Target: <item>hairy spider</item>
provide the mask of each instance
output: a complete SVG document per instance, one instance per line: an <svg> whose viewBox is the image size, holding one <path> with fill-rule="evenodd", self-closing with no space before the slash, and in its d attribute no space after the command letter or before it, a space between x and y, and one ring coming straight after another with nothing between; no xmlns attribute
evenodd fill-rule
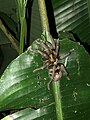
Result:
<svg viewBox="0 0 90 120"><path fill-rule="evenodd" d="M69 79L68 74L68 73L65 66L63 66L65 65L59 62L59 61L65 58L71 54L74 50L75 49L71 49L69 52L65 53L61 56L59 55L60 47L60 43L59 39L53 39L51 35L50 38L51 36L51 43L47 41L40 40L36 40L37 47L38 46L39 46L43 48L43 50L38 50L40 49L33 50L31 47L29 48L32 52L41 54L42 58L42 60L44 64L43 66L34 70L33 72L35 72L42 69L47 68L49 71L50 80L48 84L48 89L50 89L49 86L52 81L52 80L56 81L61 79L62 75L62 72L64 72L67 78L68 79Z"/></svg>

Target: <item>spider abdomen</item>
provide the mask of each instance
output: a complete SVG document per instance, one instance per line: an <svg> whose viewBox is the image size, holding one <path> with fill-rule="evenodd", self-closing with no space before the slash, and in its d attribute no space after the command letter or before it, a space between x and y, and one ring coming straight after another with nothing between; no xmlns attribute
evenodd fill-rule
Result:
<svg viewBox="0 0 90 120"><path fill-rule="evenodd" d="M54 66L50 66L49 69L49 77L55 81L60 80L62 76L61 65L59 64L55 66L55 71L53 68ZM54 76L53 74L54 72Z"/></svg>

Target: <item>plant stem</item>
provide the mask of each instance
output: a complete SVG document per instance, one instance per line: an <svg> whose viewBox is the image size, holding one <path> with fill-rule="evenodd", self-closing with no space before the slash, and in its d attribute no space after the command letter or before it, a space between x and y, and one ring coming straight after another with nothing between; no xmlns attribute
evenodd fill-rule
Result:
<svg viewBox="0 0 90 120"><path fill-rule="evenodd" d="M10 41L18 53L19 53L19 47L16 42L16 39L12 36L10 32L8 31L7 30L1 20L0 21L0 28L4 33Z"/></svg>
<svg viewBox="0 0 90 120"><path fill-rule="evenodd" d="M42 28L43 31L49 31L49 26L47 14L46 9L45 0L38 0L39 8L41 20Z"/></svg>
<svg viewBox="0 0 90 120"><path fill-rule="evenodd" d="M53 86L53 90L55 101L56 110L57 120L63 120L62 112L61 103L61 99L59 85L59 81L54 81L52 82Z"/></svg>
<svg viewBox="0 0 90 120"><path fill-rule="evenodd" d="M52 82L53 86L53 90L55 101L56 108L56 112L57 120L63 120L62 114L61 101L60 95L59 82L58 81L54 81ZM46 32L48 31L49 33L50 28L49 30L49 26L48 19L46 9L45 0L38 0L40 13L42 26L43 31L47 31Z"/></svg>
<svg viewBox="0 0 90 120"><path fill-rule="evenodd" d="M25 19L26 10L27 0L26 1L22 0L17 0L18 14L20 22L20 28L21 26L20 31L20 49L19 54L23 53L24 48L24 44L25 42L24 43L25 38L25 34L26 30L25 32L26 28L26 17Z"/></svg>
<svg viewBox="0 0 90 120"><path fill-rule="evenodd" d="M20 49L19 54L23 53L24 45L25 32L24 26L25 24L24 23L24 19L21 20L21 25L20 38Z"/></svg>

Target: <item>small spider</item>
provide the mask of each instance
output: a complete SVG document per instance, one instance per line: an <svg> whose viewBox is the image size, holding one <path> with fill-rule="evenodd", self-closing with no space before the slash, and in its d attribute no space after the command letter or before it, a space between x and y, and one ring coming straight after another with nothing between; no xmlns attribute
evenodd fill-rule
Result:
<svg viewBox="0 0 90 120"><path fill-rule="evenodd" d="M49 74L50 80L48 84L48 90L50 90L50 87L49 86L52 81L52 80L56 81L61 79L62 75L62 72L64 72L68 80L69 80L68 72L67 71L65 66L63 65L65 64L60 63L60 59L61 60L65 58L71 54L74 50L75 49L71 49L69 52L65 53L61 56L59 55L60 47L60 43L59 39L53 39L51 35L50 34L51 42L51 43L46 40L47 41L41 40L36 40L37 47L38 46L42 48L44 49L42 50L38 50L40 49L33 50L31 47L29 48L32 52L41 54L42 58L42 60L44 64L43 66L34 70L33 72L35 72L39 70L41 70L45 68L47 68L49 70Z"/></svg>

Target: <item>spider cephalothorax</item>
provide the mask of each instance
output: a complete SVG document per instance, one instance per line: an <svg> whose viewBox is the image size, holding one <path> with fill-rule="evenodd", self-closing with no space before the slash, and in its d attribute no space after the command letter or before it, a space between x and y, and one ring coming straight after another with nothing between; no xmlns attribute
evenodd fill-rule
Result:
<svg viewBox="0 0 90 120"><path fill-rule="evenodd" d="M40 47L44 49L42 50L38 50L40 49L34 50L30 47L29 49L33 52L36 52L41 54L42 58L42 60L44 64L43 66L34 70L33 72L35 72L42 69L47 68L49 71L50 80L48 84L48 90L49 88L49 84L50 84L52 80L56 81L61 79L62 75L62 71L66 74L67 78L68 79L69 79L68 75L68 71L67 73L65 66L61 63L60 62L59 63L60 59L64 59L65 58L69 55L71 54L71 52L75 49L71 49L68 53L66 53L61 56L59 55L60 49L60 43L59 39L53 39L51 36L51 42L40 40L36 40L37 47L38 46Z"/></svg>

